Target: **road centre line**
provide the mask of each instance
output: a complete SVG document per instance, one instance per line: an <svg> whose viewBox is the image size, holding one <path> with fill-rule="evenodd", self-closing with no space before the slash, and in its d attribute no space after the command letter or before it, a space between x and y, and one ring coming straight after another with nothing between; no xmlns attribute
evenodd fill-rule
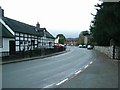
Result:
<svg viewBox="0 0 120 90"><path fill-rule="evenodd" d="M84 68L86 69L89 65L86 65Z"/></svg>
<svg viewBox="0 0 120 90"><path fill-rule="evenodd" d="M63 83L69 79L67 78L63 80L56 84L57 86Z"/></svg>
<svg viewBox="0 0 120 90"><path fill-rule="evenodd" d="M55 84L51 84L49 85L48 85L42 88L48 88L54 85Z"/></svg>
<svg viewBox="0 0 120 90"><path fill-rule="evenodd" d="M75 73L76 75L82 71L83 70L80 70Z"/></svg>
<svg viewBox="0 0 120 90"><path fill-rule="evenodd" d="M91 60L90 64L94 63L92 62Z"/></svg>

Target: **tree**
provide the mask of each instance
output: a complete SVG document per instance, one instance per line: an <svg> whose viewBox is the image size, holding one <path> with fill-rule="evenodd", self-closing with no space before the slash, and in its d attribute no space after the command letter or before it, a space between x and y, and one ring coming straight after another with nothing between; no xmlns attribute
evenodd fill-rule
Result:
<svg viewBox="0 0 120 90"><path fill-rule="evenodd" d="M112 39L114 40L116 45L120 45L120 31L119 33L120 25L120 1L119 3L115 2L110 2L112 3L107 2L103 2L105 3L95 5L96 8L100 7L99 8L101 9L95 9L97 10L97 14L95 16L93 22L92 20L92 25L90 26L90 30L94 38L98 45L106 46L110 45L110 40Z"/></svg>
<svg viewBox="0 0 120 90"><path fill-rule="evenodd" d="M59 44L64 44L66 40L65 36L62 34L58 34L56 38L60 37L59 38Z"/></svg>

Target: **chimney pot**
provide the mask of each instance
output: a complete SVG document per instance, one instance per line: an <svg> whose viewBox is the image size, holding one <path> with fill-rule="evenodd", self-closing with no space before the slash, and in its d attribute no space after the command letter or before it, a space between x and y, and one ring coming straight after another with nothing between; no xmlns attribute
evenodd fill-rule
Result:
<svg viewBox="0 0 120 90"><path fill-rule="evenodd" d="M40 28L40 26L39 22L37 22L36 27L39 28Z"/></svg>
<svg viewBox="0 0 120 90"><path fill-rule="evenodd" d="M4 11L1 7L0 5L0 18L4 17Z"/></svg>
<svg viewBox="0 0 120 90"><path fill-rule="evenodd" d="M4 10L2 8L2 17L4 17Z"/></svg>

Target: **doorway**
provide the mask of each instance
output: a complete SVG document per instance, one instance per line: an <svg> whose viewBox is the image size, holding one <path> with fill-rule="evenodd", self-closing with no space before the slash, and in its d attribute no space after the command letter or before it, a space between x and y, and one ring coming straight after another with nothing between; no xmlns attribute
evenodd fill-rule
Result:
<svg viewBox="0 0 120 90"><path fill-rule="evenodd" d="M15 54L15 50L16 52L15 47L15 41L9 41L9 49L10 55L13 54Z"/></svg>

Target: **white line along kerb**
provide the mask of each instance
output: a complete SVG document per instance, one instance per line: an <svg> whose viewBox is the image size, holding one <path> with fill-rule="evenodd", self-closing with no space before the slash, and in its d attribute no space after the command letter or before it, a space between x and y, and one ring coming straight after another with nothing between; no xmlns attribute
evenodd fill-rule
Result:
<svg viewBox="0 0 120 90"><path fill-rule="evenodd" d="M57 86L63 83L69 79L67 78L65 79L60 82L56 84Z"/></svg>
<svg viewBox="0 0 120 90"><path fill-rule="evenodd" d="M83 70L80 70L75 73L76 75L82 71Z"/></svg>

